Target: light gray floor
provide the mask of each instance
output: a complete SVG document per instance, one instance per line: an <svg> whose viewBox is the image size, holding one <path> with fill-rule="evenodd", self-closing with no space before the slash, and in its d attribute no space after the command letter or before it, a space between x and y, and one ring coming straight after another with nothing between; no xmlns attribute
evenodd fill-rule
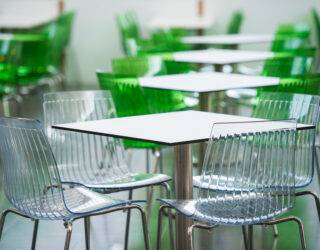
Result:
<svg viewBox="0 0 320 250"><path fill-rule="evenodd" d="M103 250L107 249L114 250L123 249L123 243L125 223L125 214L122 212L97 217L92 219L92 228L91 235L92 249ZM212 232L202 231L195 232L195 249L204 249L233 250L244 249L240 227L219 227ZM279 227L280 236L274 241L271 228L265 228L260 226L256 226L254 232L254 237L255 249L260 250L274 249L289 250L300 249L298 233L296 225L292 223L288 223ZM30 249L32 229L32 223L28 220L13 215L8 218L0 244L0 249L15 250ZM308 248L312 250L320 249L320 226L313 200L309 197L297 197L295 209L290 213L299 216L303 221L305 226ZM63 246L65 234L62 222L40 221L37 249L46 250L52 250L63 249ZM33 117L41 119L41 92L25 98L24 104L17 110L12 115L27 117ZM141 243L143 238L139 217L135 213L132 219L130 238L130 249L143 249ZM82 221L77 221L74 225L74 229L71 242L71 249L78 250L85 249L84 242L84 230ZM137 171L145 171L145 154L142 150L133 152L132 167ZM168 148L164 150L164 165L171 167L173 163L173 154L172 149ZM317 174L315 174L314 181L310 187L319 193ZM134 198L145 198L145 191L141 190L134 193ZM4 199L2 192L0 206L2 210L7 204ZM126 198L127 193L117 194L117 197ZM154 234L156 228L150 228L151 232Z"/></svg>

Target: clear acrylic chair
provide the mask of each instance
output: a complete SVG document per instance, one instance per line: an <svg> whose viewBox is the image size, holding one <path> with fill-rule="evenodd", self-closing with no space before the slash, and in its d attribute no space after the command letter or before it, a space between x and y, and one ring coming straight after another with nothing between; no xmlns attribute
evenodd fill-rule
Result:
<svg viewBox="0 0 320 250"><path fill-rule="evenodd" d="M44 112L45 129L50 143L56 159L62 183L75 184L80 184L102 194L123 191L129 191L129 199L131 201L134 189L153 186L160 186L164 188L168 197L170 197L170 188L167 182L172 178L164 174L148 173L139 173L131 171L126 161L125 152L121 140L114 138L60 130L51 129L52 125L57 124L88 121L92 120L107 119L116 117L115 109L111 95L108 91L71 91L69 92L62 92L48 93L44 94L43 106ZM125 250L128 246L130 217L130 212L128 210L125 239ZM88 232L90 227L89 219L87 219L86 228ZM170 233L172 231L170 219Z"/></svg>
<svg viewBox="0 0 320 250"><path fill-rule="evenodd" d="M72 224L75 220L108 213L116 211L136 209L140 212L142 219L145 244L145 249L150 249L145 213L140 206L133 203L135 201L115 199L107 195L103 195L90 190L82 186L75 186L63 185L55 158L52 151L47 138L42 129L42 125L36 120L13 118L6 118L0 117L0 134L1 138L0 151L3 175L4 188L6 196L14 208L6 210L2 214L0 222L0 237L1 237L6 216L10 212L34 220L33 236L31 249L35 249L39 220L63 220L67 233L64 249L69 249L72 230Z"/></svg>
<svg viewBox="0 0 320 250"><path fill-rule="evenodd" d="M252 249L252 240L248 240L244 225L249 225L249 233L252 234L252 224L273 224L291 220L298 222L301 239L301 245L305 250L305 242L302 222L297 217L291 217L275 219L293 207L295 198L294 194L295 188L295 158L296 136L296 122L290 121L281 121L282 125L275 121L263 121L261 122L224 123L214 124L206 152L200 181L207 183L198 189L198 195L195 199L185 200L161 200L165 205L160 209L159 218L158 238L161 233L162 212L167 208L173 208L179 213L197 222L189 228L189 232L191 243L193 229L197 227L209 229L217 225L242 225L246 244ZM158 249L161 249L161 241L158 241ZM275 124L278 124L276 129Z"/></svg>
<svg viewBox="0 0 320 250"><path fill-rule="evenodd" d="M300 94L288 93L262 92L258 98L252 114L253 117L273 120L286 119L296 119L298 123L311 124L316 127L319 121L320 103L320 97L316 96ZM312 180L314 174L315 156L315 140L316 130L312 129L308 130L299 131L297 137L296 163L295 180L295 187L300 188L308 186ZM320 220L320 200L317 194L311 191L305 191L296 191L296 196L306 195L310 195L314 198L316 205L319 218ZM206 182L201 180L201 176L195 176L192 183L197 187L207 186ZM279 235L278 234L276 227L275 228L275 236Z"/></svg>

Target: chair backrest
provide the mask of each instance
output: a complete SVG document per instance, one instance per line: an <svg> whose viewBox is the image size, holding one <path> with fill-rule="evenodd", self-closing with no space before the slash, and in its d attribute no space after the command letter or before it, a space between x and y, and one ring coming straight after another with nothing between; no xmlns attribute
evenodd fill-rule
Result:
<svg viewBox="0 0 320 250"><path fill-rule="evenodd" d="M89 121L94 120L114 118L116 116L113 102L110 93L106 91L73 91L69 92L64 92L48 93L44 95L44 100L43 104L45 125L46 131L53 151L55 155L62 181L69 182L80 183L89 186L99 185L129 177L130 173L127 165L122 144L120 140L114 138L75 132L52 129L51 126L55 124Z"/></svg>
<svg viewBox="0 0 320 250"><path fill-rule="evenodd" d="M53 51L51 49L51 45L50 40L46 34L14 34L14 39L21 43L21 59L19 63L18 72L18 78L22 80L25 79L27 84L29 83L47 74L48 74L48 68L51 62L52 55Z"/></svg>
<svg viewBox="0 0 320 250"><path fill-rule="evenodd" d="M9 201L21 212L33 218L55 219L59 219L68 215L69 213L65 205L59 174L54 157L47 139L39 122L35 120L11 118L6 118L0 117L0 134L1 138L0 149L3 177L5 193Z"/></svg>
<svg viewBox="0 0 320 250"><path fill-rule="evenodd" d="M129 77L155 76L158 75L165 75L167 72L164 62L160 56L142 56L138 57L131 57L117 58L112 60L112 69L113 73L120 76Z"/></svg>
<svg viewBox="0 0 320 250"><path fill-rule="evenodd" d="M196 205L198 215L209 218L213 216L222 223L246 224L255 223L268 219L282 213L292 207L294 201L295 171L295 144L296 122L291 121L287 121L278 128L274 127L277 122L273 121L265 121L261 122L223 123L214 124L212 130L210 140L206 151L201 179L201 181L208 184L199 190L198 201ZM233 207L238 204L242 209L236 212ZM245 132L249 130L253 132Z"/></svg>
<svg viewBox="0 0 320 250"><path fill-rule="evenodd" d="M258 96L256 105L254 108L252 116L254 117L268 119L295 119L298 123L311 124L317 126L319 121L320 96L305 95L301 94L289 93L263 92ZM298 131L297 136L296 167L296 186L304 186L309 184L312 179L314 171L314 149L316 129L310 129L308 130L304 130Z"/></svg>
<svg viewBox="0 0 320 250"><path fill-rule="evenodd" d="M275 58L270 59L266 60L263 66L262 75L266 76L285 77L289 77L297 75L302 75L308 73L310 73L313 67L316 52L316 48L303 48L297 49L289 50L285 52L279 52Z"/></svg>
<svg viewBox="0 0 320 250"><path fill-rule="evenodd" d="M241 11L237 11L232 14L232 15L229 23L226 30L226 34L237 34L241 31L241 27L243 22L244 17L242 12Z"/></svg>
<svg viewBox="0 0 320 250"><path fill-rule="evenodd" d="M281 24L278 28L275 34L275 38L272 44L271 45L271 51L276 52L301 48L308 44L308 40L310 35L310 27L306 25Z"/></svg>
<svg viewBox="0 0 320 250"><path fill-rule="evenodd" d="M0 36L0 85L1 89L0 92L1 94L5 93L5 86L9 84L15 84L16 82L17 70L17 66L19 62L20 58L21 48L21 43L18 43L20 42L14 40L12 35L4 35L4 34Z"/></svg>

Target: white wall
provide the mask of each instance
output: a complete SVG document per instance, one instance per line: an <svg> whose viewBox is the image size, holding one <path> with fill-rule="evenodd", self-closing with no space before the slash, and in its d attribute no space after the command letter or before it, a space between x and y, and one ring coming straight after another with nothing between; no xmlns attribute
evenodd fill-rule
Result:
<svg viewBox="0 0 320 250"><path fill-rule="evenodd" d="M66 9L72 10L76 10L77 14L74 27L72 43L68 51L67 72L67 77L70 82L86 84L96 84L95 71L98 68L110 69L110 58L121 56L120 44L115 22L114 18L117 13L121 13L129 9L134 9L137 13L142 25L145 24L155 16L159 15L172 16L178 15L189 16L195 14L195 0L65 0L66 4ZM214 28L215 32L222 32L225 24L234 10L241 9L245 15L245 20L242 32L259 33L264 33L273 32L277 25L282 22L299 22L308 21L308 16L310 8L314 6L320 7L320 0L206 0L206 14L213 16L216 21ZM20 10L34 14L38 12L55 11L56 0L0 0L0 14L3 9L1 6L6 2ZM14 3L19 2L19 5Z"/></svg>

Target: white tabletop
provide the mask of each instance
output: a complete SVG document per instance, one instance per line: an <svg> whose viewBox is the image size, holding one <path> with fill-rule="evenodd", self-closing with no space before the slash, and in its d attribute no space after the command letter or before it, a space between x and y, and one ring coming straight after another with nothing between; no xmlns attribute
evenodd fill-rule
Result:
<svg viewBox="0 0 320 250"><path fill-rule="evenodd" d="M156 114L109 119L93 121L74 123L53 126L53 128L82 132L115 137L138 140L142 141L159 143L165 145L175 145L200 142L208 140L210 136L212 127L214 123L229 122L262 121L260 119L213 113L197 111L182 111L176 112ZM236 132L238 133L251 131L252 132L264 131L272 129L289 127L287 122L273 122L266 126L257 126L257 124L245 125L241 125ZM312 126L304 125L300 125L300 128L309 128Z"/></svg>
<svg viewBox="0 0 320 250"><path fill-rule="evenodd" d="M200 93L211 92L240 88L251 88L267 86L273 86L279 84L280 78L274 77L268 77L247 75L235 74L231 74L212 72L206 72L204 73L191 73L185 74L169 75L149 77L145 77L139 78L140 85L143 87L152 88L172 90L176 90L190 92L196 92Z"/></svg>
<svg viewBox="0 0 320 250"><path fill-rule="evenodd" d="M46 24L53 20L57 18L57 15L53 14L47 15L25 15L27 14L21 15L11 15L13 14L8 15L3 13L0 16L0 29L29 29Z"/></svg>
<svg viewBox="0 0 320 250"><path fill-rule="evenodd" d="M230 34L228 35L223 35L201 36L190 36L184 37L182 38L182 42L188 44L198 44L229 45L243 44L262 43L268 43L273 41L274 39L274 35L272 34Z"/></svg>
<svg viewBox="0 0 320 250"><path fill-rule="evenodd" d="M162 29L175 28L196 29L206 29L212 27L212 26L214 22L212 17L200 17L194 16L192 17L157 17L151 20L148 24L148 28L151 29Z"/></svg>
<svg viewBox="0 0 320 250"><path fill-rule="evenodd" d="M271 52L261 51L254 51L236 50L214 49L209 49L207 50L198 50L175 52L173 54L173 60L179 62L199 63L204 64L217 64L221 65L241 63L258 61L262 61L273 58L275 57L275 53Z"/></svg>

